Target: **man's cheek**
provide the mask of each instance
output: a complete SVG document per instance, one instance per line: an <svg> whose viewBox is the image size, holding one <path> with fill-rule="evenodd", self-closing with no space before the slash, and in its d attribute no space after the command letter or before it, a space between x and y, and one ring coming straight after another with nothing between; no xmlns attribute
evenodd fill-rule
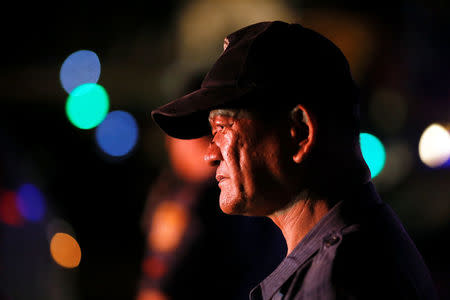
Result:
<svg viewBox="0 0 450 300"><path fill-rule="evenodd" d="M239 150L237 146L237 142L236 139L231 139L229 144L223 148L223 155L224 159L226 157L225 161L227 162L227 165L231 172L237 173L239 169L240 163L240 159Z"/></svg>

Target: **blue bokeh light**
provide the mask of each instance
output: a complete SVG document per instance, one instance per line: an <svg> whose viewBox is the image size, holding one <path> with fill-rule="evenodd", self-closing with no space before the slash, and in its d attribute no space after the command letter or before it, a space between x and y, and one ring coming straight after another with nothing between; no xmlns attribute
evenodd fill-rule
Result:
<svg viewBox="0 0 450 300"><path fill-rule="evenodd" d="M45 202L44 198L42 194L38 188L32 184L24 184L20 186L17 192L18 199L17 200L18 208L22 216L26 219L30 221L40 221L43 217L45 213Z"/></svg>
<svg viewBox="0 0 450 300"><path fill-rule="evenodd" d="M123 156L129 153L136 145L138 138L138 129L137 122L131 114L125 111L117 110L109 113L101 124L96 129L96 140L99 147L108 155L116 157Z"/></svg>
<svg viewBox="0 0 450 300"><path fill-rule="evenodd" d="M70 94L74 88L80 85L87 83L97 83L100 76L101 68L100 62L98 57L96 53L92 51L88 50L80 50L69 55L63 63L60 70L60 80L62 85L66 92Z"/></svg>

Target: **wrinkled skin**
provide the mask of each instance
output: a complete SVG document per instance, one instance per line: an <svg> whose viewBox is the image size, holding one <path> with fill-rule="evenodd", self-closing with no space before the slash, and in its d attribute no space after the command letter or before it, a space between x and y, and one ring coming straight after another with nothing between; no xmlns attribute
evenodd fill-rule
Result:
<svg viewBox="0 0 450 300"><path fill-rule="evenodd" d="M326 199L311 199L309 191L310 178L312 170L307 161L315 144L317 129L317 123L304 107L298 105L291 112L290 118L282 119L273 119L270 124L265 123L262 118L255 117L251 115L236 115L220 109L211 112L209 119L213 135L204 158L210 165L217 166L216 175L221 191L219 203L222 211L228 214L236 214L256 216L267 216L279 227L285 238L289 254L301 240L329 210Z"/></svg>
<svg viewBox="0 0 450 300"><path fill-rule="evenodd" d="M217 115L210 118L213 137L205 155L205 160L211 164L217 166L216 176L221 190L219 202L222 211L228 214L238 214L259 216L268 215L285 207L292 198L293 191L289 190L290 183L294 180L290 175L289 169L293 164L292 157L295 147L289 134L288 124L281 124L275 128L266 126L261 120L246 118L238 118L222 115Z"/></svg>

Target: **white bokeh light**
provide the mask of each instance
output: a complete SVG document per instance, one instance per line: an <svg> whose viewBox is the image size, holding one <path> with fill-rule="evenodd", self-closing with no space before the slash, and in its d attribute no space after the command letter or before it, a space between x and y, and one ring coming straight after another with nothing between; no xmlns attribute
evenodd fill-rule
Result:
<svg viewBox="0 0 450 300"><path fill-rule="evenodd" d="M438 167L444 164L450 157L450 133L442 126L438 124L431 124L423 133L420 139L419 144L419 154L420 158L424 164L428 166L433 168Z"/></svg>

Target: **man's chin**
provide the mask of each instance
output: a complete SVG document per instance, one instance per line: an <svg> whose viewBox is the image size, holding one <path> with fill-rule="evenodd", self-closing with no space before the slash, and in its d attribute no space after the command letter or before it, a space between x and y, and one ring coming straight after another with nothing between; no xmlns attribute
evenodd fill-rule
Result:
<svg viewBox="0 0 450 300"><path fill-rule="evenodd" d="M243 199L236 199L225 197L222 195L223 193L220 194L219 202L221 210L226 214L233 215L246 215L245 202Z"/></svg>

